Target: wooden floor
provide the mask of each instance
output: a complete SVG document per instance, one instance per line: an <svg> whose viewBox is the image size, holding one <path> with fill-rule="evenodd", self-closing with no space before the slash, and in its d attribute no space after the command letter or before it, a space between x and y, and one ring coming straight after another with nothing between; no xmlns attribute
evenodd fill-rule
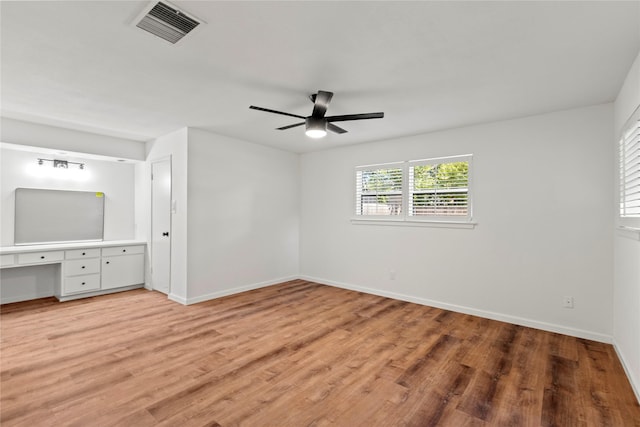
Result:
<svg viewBox="0 0 640 427"><path fill-rule="evenodd" d="M63 303L49 299L6 305L1 307L1 383L0 422L2 426L221 426L436 426L640 426L640 408L611 346L603 344L303 281L294 281L187 307L167 300L163 294L140 290Z"/></svg>

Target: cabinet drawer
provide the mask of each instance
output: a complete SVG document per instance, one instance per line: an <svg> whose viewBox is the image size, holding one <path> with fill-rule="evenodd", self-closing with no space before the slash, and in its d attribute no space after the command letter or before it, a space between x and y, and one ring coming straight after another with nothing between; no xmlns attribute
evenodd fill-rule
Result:
<svg viewBox="0 0 640 427"><path fill-rule="evenodd" d="M125 246L105 248L102 249L102 256L128 255L131 254L144 254L144 246L140 245L141 246Z"/></svg>
<svg viewBox="0 0 640 427"><path fill-rule="evenodd" d="M100 256L100 249L87 249L69 250L65 251L65 259L77 259L92 258L96 258Z"/></svg>
<svg viewBox="0 0 640 427"><path fill-rule="evenodd" d="M93 258L91 259L85 259L65 261L65 268L64 272L65 276L86 275L86 274L99 273L100 271L100 258Z"/></svg>
<svg viewBox="0 0 640 427"><path fill-rule="evenodd" d="M92 274L90 275L85 275L70 277L64 279L64 292L65 294L82 292L100 290L100 274Z"/></svg>
<svg viewBox="0 0 640 427"><path fill-rule="evenodd" d="M18 254L18 264L26 264L45 263L49 263L58 261L62 261L64 258L64 251L50 251L46 252L36 252L30 253Z"/></svg>
<svg viewBox="0 0 640 427"><path fill-rule="evenodd" d="M10 266L14 265L15 261L15 255L13 254L7 254L3 255L0 255L0 266L4 267L6 266Z"/></svg>

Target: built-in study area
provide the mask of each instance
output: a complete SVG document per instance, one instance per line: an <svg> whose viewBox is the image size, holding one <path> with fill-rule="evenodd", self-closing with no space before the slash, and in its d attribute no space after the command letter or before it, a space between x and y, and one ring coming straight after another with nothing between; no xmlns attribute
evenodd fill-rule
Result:
<svg viewBox="0 0 640 427"><path fill-rule="evenodd" d="M32 126L20 130L20 122L4 121L10 131L3 138L0 148L1 168L0 303L8 303L53 296L62 301L133 289L146 286L147 247L143 224L136 224L136 180L135 166L141 162L125 151L119 156L92 153L97 144L90 140L84 145L87 152L78 150L81 146L73 142L87 136L80 132L62 135L56 133L56 127ZM143 143L136 148L141 148L139 156L143 156ZM30 137L35 145L26 144ZM57 142L62 137L67 143Z"/></svg>

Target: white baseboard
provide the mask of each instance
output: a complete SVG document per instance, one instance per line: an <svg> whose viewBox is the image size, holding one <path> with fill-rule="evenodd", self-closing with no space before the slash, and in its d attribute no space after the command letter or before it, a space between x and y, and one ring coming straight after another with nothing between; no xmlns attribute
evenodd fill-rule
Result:
<svg viewBox="0 0 640 427"><path fill-rule="evenodd" d="M257 283L250 284L211 293L195 297L187 298L185 302L174 298L170 295L169 298L182 304L189 305L214 299L247 291L265 287L289 281L300 278L297 276L290 276Z"/></svg>
<svg viewBox="0 0 640 427"><path fill-rule="evenodd" d="M596 341L611 344L613 341L610 335L534 320L525 318L463 306L422 298L412 296L344 283L308 276L300 276L299 278L305 280L336 287L400 300L462 313L533 328Z"/></svg>
<svg viewBox="0 0 640 427"><path fill-rule="evenodd" d="M187 300L184 298L171 293L169 294L168 295L168 299L181 304L183 305L187 305Z"/></svg>
<svg viewBox="0 0 640 427"><path fill-rule="evenodd" d="M634 377L629 369L629 365L625 358L623 354L620 350L615 338L613 340L613 346L618 357L622 365L628 379L635 394L639 404L640 402L640 386L639 379L634 378Z"/></svg>
<svg viewBox="0 0 640 427"><path fill-rule="evenodd" d="M143 289L142 283L137 285L132 285L124 287L103 290L99 290L92 292L87 292L79 294L72 295L66 296L61 296L55 295L57 299L61 302L71 301L74 300L87 298L97 296L106 295L116 293L123 292L136 289Z"/></svg>
<svg viewBox="0 0 640 427"><path fill-rule="evenodd" d="M243 292L277 284L292 280L300 279L331 286L400 300L462 313L533 328L591 340L605 343L612 344L614 339L609 335L530 319L458 305L446 303L439 301L365 287L309 276L290 276L237 287L190 298L185 298L172 294L168 295L169 299L184 305L189 305Z"/></svg>

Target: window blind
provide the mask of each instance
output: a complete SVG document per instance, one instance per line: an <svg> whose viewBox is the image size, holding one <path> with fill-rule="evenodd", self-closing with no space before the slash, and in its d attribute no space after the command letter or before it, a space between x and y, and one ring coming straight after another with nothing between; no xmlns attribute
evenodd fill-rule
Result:
<svg viewBox="0 0 640 427"><path fill-rule="evenodd" d="M402 164L393 163L381 165L364 167L360 167L356 169L356 215L369 216L398 216L402 214L403 200L403 171Z"/></svg>
<svg viewBox="0 0 640 427"><path fill-rule="evenodd" d="M454 217L459 219L470 218L469 187L469 158L459 159L438 159L409 162L408 179L408 215L413 217L444 218Z"/></svg>
<svg viewBox="0 0 640 427"><path fill-rule="evenodd" d="M640 118L634 122L628 131L624 133L620 141L620 217L640 217Z"/></svg>
<svg viewBox="0 0 640 427"><path fill-rule="evenodd" d="M355 217L370 217L366 219L421 222L470 222L472 217L471 176L471 168L472 154L465 155L389 163L356 167Z"/></svg>

